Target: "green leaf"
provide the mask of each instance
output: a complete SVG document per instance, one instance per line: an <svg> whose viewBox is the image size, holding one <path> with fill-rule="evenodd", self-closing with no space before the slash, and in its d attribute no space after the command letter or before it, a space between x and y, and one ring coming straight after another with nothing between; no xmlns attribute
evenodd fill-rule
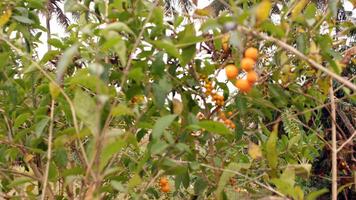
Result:
<svg viewBox="0 0 356 200"><path fill-rule="evenodd" d="M30 119L31 115L30 113L23 113L19 115L15 120L14 124L14 128L18 128L19 127L25 122Z"/></svg>
<svg viewBox="0 0 356 200"><path fill-rule="evenodd" d="M261 24L262 31L263 30L274 36L278 37L276 38L281 38L285 36L285 33L282 27L275 25L271 22L270 21L266 21Z"/></svg>
<svg viewBox="0 0 356 200"><path fill-rule="evenodd" d="M272 84L269 84L268 86L270 94L275 105L282 107L286 106L288 103L288 96L286 92L282 89L276 85Z"/></svg>
<svg viewBox="0 0 356 200"><path fill-rule="evenodd" d="M128 188L131 189L132 189L137 186L141 184L142 180L139 174L134 174L132 178L129 180L128 184Z"/></svg>
<svg viewBox="0 0 356 200"><path fill-rule="evenodd" d="M48 117L46 117L44 118L37 123L36 122L35 132L37 137L40 137L42 134L45 128L50 120L50 118Z"/></svg>
<svg viewBox="0 0 356 200"><path fill-rule="evenodd" d="M297 37L296 41L297 43L297 49L304 54L308 53L307 52L307 44L309 43L306 34L302 33L300 33Z"/></svg>
<svg viewBox="0 0 356 200"><path fill-rule="evenodd" d="M325 188L315 191L313 191L308 194L306 198L306 200L317 200L318 198L319 197L324 194L329 192L329 190Z"/></svg>
<svg viewBox="0 0 356 200"><path fill-rule="evenodd" d="M161 52L157 54L156 53L155 59L152 64L152 68L151 72L154 76L155 75L159 77L162 77L163 73L164 75L165 64L163 60L163 53Z"/></svg>
<svg viewBox="0 0 356 200"><path fill-rule="evenodd" d="M7 186L9 188L13 188L18 186L23 185L26 183L33 181L33 179L28 177L18 177L20 178L16 178L11 181Z"/></svg>
<svg viewBox="0 0 356 200"><path fill-rule="evenodd" d="M63 77L66 70L69 64L72 63L72 59L77 52L78 50L78 45L74 45L72 46L66 50L65 51L61 57L58 62L56 75L57 77L57 82L59 82L62 78Z"/></svg>
<svg viewBox="0 0 356 200"><path fill-rule="evenodd" d="M62 42L61 40L53 38L52 38L47 41L50 45L60 49L64 49L65 47L65 46Z"/></svg>
<svg viewBox="0 0 356 200"><path fill-rule="evenodd" d="M233 173L233 171L239 172L242 169L248 169L250 166L250 164L244 163L236 163L232 162L223 170L225 170L220 177L217 189L216 190L216 197L218 200L223 199L222 192L224 190L225 186L231 177L236 176L236 173Z"/></svg>
<svg viewBox="0 0 356 200"><path fill-rule="evenodd" d="M60 88L52 82L50 82L49 85L49 89L52 99L56 99L60 93Z"/></svg>
<svg viewBox="0 0 356 200"><path fill-rule="evenodd" d="M137 68L133 68L132 71L131 69L128 75L129 78L135 80L136 82L140 82L144 79L145 75L143 72L142 68L140 67L135 67Z"/></svg>
<svg viewBox="0 0 356 200"><path fill-rule="evenodd" d="M164 105L167 94L171 91L173 86L172 85L167 77L163 77L159 82L157 85L157 83L153 84L153 91L155 99L156 106L159 108L162 108Z"/></svg>
<svg viewBox="0 0 356 200"><path fill-rule="evenodd" d="M150 147L150 151L152 155L160 154L161 153L169 146L166 142L158 140L154 141Z"/></svg>
<svg viewBox="0 0 356 200"><path fill-rule="evenodd" d="M341 187L338 188L337 193L338 194L344 190L344 189L353 185L356 184L355 182L350 182L346 184L341 186Z"/></svg>
<svg viewBox="0 0 356 200"><path fill-rule="evenodd" d="M182 49L182 53L180 61L181 66L183 67L187 64L195 57L196 51L196 46L194 45L192 45L188 47Z"/></svg>
<svg viewBox="0 0 356 200"><path fill-rule="evenodd" d="M132 35L136 35L134 33L125 23L121 22L115 22L110 24L105 27L104 31L117 31L122 32L120 31L128 33Z"/></svg>
<svg viewBox="0 0 356 200"><path fill-rule="evenodd" d="M66 150L64 147L59 147L54 149L54 155L53 159L56 164L60 167L61 167L65 168L68 162L68 158Z"/></svg>
<svg viewBox="0 0 356 200"><path fill-rule="evenodd" d="M194 24L188 24L187 26L186 24L184 31L178 33L178 44L175 46L179 46L180 48L184 48L190 46L195 46L196 43L201 42L204 40L202 36L196 36L196 32L195 29Z"/></svg>
<svg viewBox="0 0 356 200"><path fill-rule="evenodd" d="M237 96L237 97L235 101L236 103L235 102L238 111L239 111L241 115L245 115L247 111L247 101L245 97L241 95Z"/></svg>
<svg viewBox="0 0 356 200"><path fill-rule="evenodd" d="M269 137L266 143L266 155L265 157L267 158L268 164L272 170L273 170L277 169L278 161L278 153L276 145L277 145L278 135L278 124L277 124L273 127L273 131L271 132Z"/></svg>
<svg viewBox="0 0 356 200"><path fill-rule="evenodd" d="M206 130L206 131L218 134L224 136L232 135L231 131L223 124L219 122L208 120L205 120L198 122L196 125L201 128Z"/></svg>
<svg viewBox="0 0 356 200"><path fill-rule="evenodd" d="M49 168L48 176L48 180L52 182L56 181L56 180L58 176L58 170L56 164L53 162L51 162Z"/></svg>
<svg viewBox="0 0 356 200"><path fill-rule="evenodd" d="M92 132L92 133L96 133L98 130L98 122L97 118L98 114L97 115L96 105L95 101L91 98L91 96L84 92L80 89L76 89L75 96L73 101L75 110L77 115L84 123L87 127L89 127Z"/></svg>
<svg viewBox="0 0 356 200"><path fill-rule="evenodd" d="M102 151L100 159L100 169L103 169L107 164L111 157L115 155L124 147L126 146L127 141L123 139L119 138L121 139L117 139L117 140L105 145Z"/></svg>
<svg viewBox="0 0 356 200"><path fill-rule="evenodd" d="M304 12L304 15L306 19L307 24L310 26L312 26L316 21L315 17L316 15L317 8L315 3L311 2L313 3L309 3Z"/></svg>
<svg viewBox="0 0 356 200"><path fill-rule="evenodd" d="M170 125L174 120L177 116L177 115L173 114L175 115L167 115L162 117L157 120L154 126L152 131L152 135L153 139L159 139L162 135L164 130L170 126Z"/></svg>
<svg viewBox="0 0 356 200"><path fill-rule="evenodd" d="M161 49L167 52L168 54L168 55L178 58L180 58L180 54L179 53L178 48L176 48L174 44L170 41L165 39L161 40L153 41L151 43L157 48Z"/></svg>
<svg viewBox="0 0 356 200"><path fill-rule="evenodd" d="M207 186L208 186L207 182L202 178L198 177L195 182L194 186L194 190L195 194L202 194Z"/></svg>
<svg viewBox="0 0 356 200"><path fill-rule="evenodd" d="M117 105L114 109L113 107L112 114L114 116L121 116L128 115L133 116L134 114L132 110L124 104L121 104Z"/></svg>
<svg viewBox="0 0 356 200"><path fill-rule="evenodd" d="M26 24L33 24L34 22L34 21L24 16L19 16L16 15L12 16L12 18L19 22Z"/></svg>
<svg viewBox="0 0 356 200"><path fill-rule="evenodd" d="M328 7L331 12L332 15L334 19L336 19L338 11L338 1L328 1L328 5L329 5Z"/></svg>

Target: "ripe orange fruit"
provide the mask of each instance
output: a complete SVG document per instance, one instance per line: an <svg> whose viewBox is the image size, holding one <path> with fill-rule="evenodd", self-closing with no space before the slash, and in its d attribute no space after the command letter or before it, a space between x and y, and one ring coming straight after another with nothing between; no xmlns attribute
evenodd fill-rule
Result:
<svg viewBox="0 0 356 200"><path fill-rule="evenodd" d="M249 92L251 90L251 86L248 81L249 80L243 79L238 79L235 84L235 85L240 91L245 92Z"/></svg>
<svg viewBox="0 0 356 200"><path fill-rule="evenodd" d="M247 74L247 79L250 84L253 84L257 81L258 77L257 73L254 71L249 71Z"/></svg>
<svg viewBox="0 0 356 200"><path fill-rule="evenodd" d="M230 64L226 66L225 69L226 75L228 79L235 79L238 74L238 69L235 65L231 64Z"/></svg>
<svg viewBox="0 0 356 200"><path fill-rule="evenodd" d="M252 70L253 69L256 62L252 59L250 58L243 58L241 61L241 66L243 70L247 71L247 72Z"/></svg>
<svg viewBox="0 0 356 200"><path fill-rule="evenodd" d="M224 101L224 96L219 95L218 97L220 101Z"/></svg>
<svg viewBox="0 0 356 200"><path fill-rule="evenodd" d="M237 128L236 127L236 126L233 122L231 125L232 130L233 129Z"/></svg>
<svg viewBox="0 0 356 200"><path fill-rule="evenodd" d="M170 188L168 184L163 186L162 185L161 190L162 192L166 193L170 192Z"/></svg>
<svg viewBox="0 0 356 200"><path fill-rule="evenodd" d="M250 58L254 60L257 60L258 56L258 51L257 49L253 47L250 47L246 49L245 52L244 56L247 58Z"/></svg>
<svg viewBox="0 0 356 200"><path fill-rule="evenodd" d="M228 116L232 116L233 113L230 111L228 112Z"/></svg>
<svg viewBox="0 0 356 200"><path fill-rule="evenodd" d="M219 117L224 120L226 119L226 117L224 113L222 112L220 112Z"/></svg>
<svg viewBox="0 0 356 200"><path fill-rule="evenodd" d="M168 179L164 177L162 177L159 181L159 185L162 186L164 186L168 184Z"/></svg>

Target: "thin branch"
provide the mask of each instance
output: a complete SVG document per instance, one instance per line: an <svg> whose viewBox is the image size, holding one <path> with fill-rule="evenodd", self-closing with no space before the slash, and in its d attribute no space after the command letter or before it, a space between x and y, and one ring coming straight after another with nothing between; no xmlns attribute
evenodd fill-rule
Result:
<svg viewBox="0 0 356 200"><path fill-rule="evenodd" d="M46 195L46 191L48 182L48 177L50 165L52 153L52 141L53 133L54 115L54 108L55 100L52 100L51 103L50 118L50 122L48 138L47 158L47 162L46 169L45 173L43 177L43 190L44 192L42 193L41 200L44 200Z"/></svg>
<svg viewBox="0 0 356 200"><path fill-rule="evenodd" d="M330 83L329 96L331 102L331 106L332 130L332 200L337 200L337 156L337 147L336 128L336 122L335 124L336 116L336 109L334 95L332 80L330 80L331 84Z"/></svg>
<svg viewBox="0 0 356 200"><path fill-rule="evenodd" d="M41 181L41 179L39 179L39 178L26 173L20 172L15 170L11 170L3 168L0 168L0 171L4 172L18 175L30 178L37 181Z"/></svg>
<svg viewBox="0 0 356 200"><path fill-rule="evenodd" d="M352 140L356 135L356 131L353 131L355 132L351 135L352 136L348 138L337 150L337 152L338 152L343 149L344 146L348 144L348 143L352 141Z"/></svg>
<svg viewBox="0 0 356 200"><path fill-rule="evenodd" d="M154 184L158 178L159 177L163 174L163 171L158 171L156 175L151 179L149 183L148 182L138 196L137 199L141 199L142 196L150 186Z"/></svg>
<svg viewBox="0 0 356 200"><path fill-rule="evenodd" d="M292 53L301 59L305 61L310 65L315 68L327 74L334 79L338 81L354 91L356 91L356 87L353 83L346 79L340 76L311 59L306 56L302 53L293 47L286 43L276 38L269 36L265 34L248 28L243 26L239 26L238 25L237 30L255 35L267 41L273 42L274 43L284 49Z"/></svg>

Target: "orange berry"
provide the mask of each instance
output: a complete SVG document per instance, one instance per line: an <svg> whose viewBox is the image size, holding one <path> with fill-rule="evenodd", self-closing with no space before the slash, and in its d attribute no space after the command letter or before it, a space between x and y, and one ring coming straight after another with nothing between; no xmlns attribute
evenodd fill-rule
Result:
<svg viewBox="0 0 356 200"><path fill-rule="evenodd" d="M238 69L235 65L231 64L230 64L226 66L225 69L226 75L228 79L235 79L238 74Z"/></svg>
<svg viewBox="0 0 356 200"><path fill-rule="evenodd" d="M247 79L250 84L253 84L257 81L258 77L257 73L254 71L249 71L247 74Z"/></svg>
<svg viewBox="0 0 356 200"><path fill-rule="evenodd" d="M231 125L232 130L233 129L237 128L236 127L236 126L233 122Z"/></svg>
<svg viewBox="0 0 356 200"><path fill-rule="evenodd" d="M227 119L226 122L229 126L232 122L230 119Z"/></svg>
<svg viewBox="0 0 356 200"><path fill-rule="evenodd" d="M218 95L219 100L223 101L224 100L224 96L219 95L219 97Z"/></svg>
<svg viewBox="0 0 356 200"><path fill-rule="evenodd" d="M159 181L160 186L164 186L168 184L168 179L164 177L162 177Z"/></svg>
<svg viewBox="0 0 356 200"><path fill-rule="evenodd" d="M163 186L162 185L161 190L162 192L166 193L170 192L170 188L168 184Z"/></svg>
<svg viewBox="0 0 356 200"><path fill-rule="evenodd" d="M228 116L232 116L233 113L230 111L228 112Z"/></svg>
<svg viewBox="0 0 356 200"><path fill-rule="evenodd" d="M245 50L245 54L243 55L247 58L250 58L254 60L257 60L258 56L258 50L256 48L252 47L249 47L251 48L248 48Z"/></svg>
<svg viewBox="0 0 356 200"><path fill-rule="evenodd" d="M243 70L247 71L247 72L252 70L253 69L256 62L252 59L250 58L243 58L241 61L241 66Z"/></svg>
<svg viewBox="0 0 356 200"><path fill-rule="evenodd" d="M251 90L251 86L247 80L245 79L238 79L235 84L236 87L242 92L249 92Z"/></svg>

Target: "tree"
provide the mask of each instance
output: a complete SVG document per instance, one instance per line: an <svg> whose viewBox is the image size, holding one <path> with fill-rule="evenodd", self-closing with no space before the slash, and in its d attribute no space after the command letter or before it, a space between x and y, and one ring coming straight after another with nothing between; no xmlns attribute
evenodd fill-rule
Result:
<svg viewBox="0 0 356 200"><path fill-rule="evenodd" d="M96 1L63 0L65 13L59 10L59 1L25 0L0 1L0 154L0 198L51 199L267 199L279 198L284 199L351 199L355 192L350 188L353 184L355 120L354 41L350 42L346 39L354 37L355 28L352 19L346 16L342 21L337 18L342 10L342 4L336 0L326 4L321 1L214 1L210 8L192 11L194 2L180 1L187 9L175 9L171 1L124 0ZM42 27L38 15L45 10L53 12L47 5L52 5L62 18L70 13L78 17L73 24L68 24L66 36L53 37L48 40L50 48L42 58L37 58L41 34L48 33L48 27Z"/></svg>

